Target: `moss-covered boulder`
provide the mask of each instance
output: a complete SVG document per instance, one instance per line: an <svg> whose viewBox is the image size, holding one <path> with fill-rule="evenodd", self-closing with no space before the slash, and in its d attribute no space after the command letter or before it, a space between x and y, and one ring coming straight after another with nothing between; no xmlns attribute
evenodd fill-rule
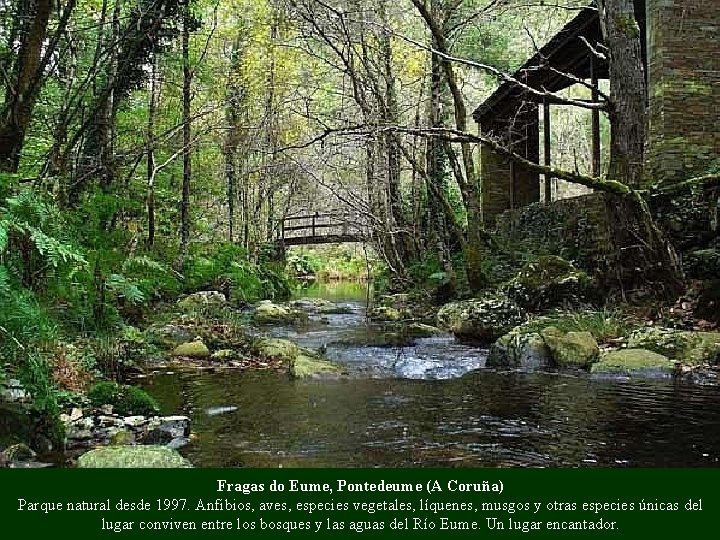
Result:
<svg viewBox="0 0 720 540"><path fill-rule="evenodd" d="M110 381L101 381L92 386L88 393L88 398L93 406L97 407L101 407L105 405L112 405L113 412L120 415L141 415L145 416L157 413L159 407L156 401L145 391L135 386L118 384Z"/></svg>
<svg viewBox="0 0 720 540"><path fill-rule="evenodd" d="M670 377L674 373L675 363L666 356L644 349L629 348L616 350L607 353L601 357L600 361L594 364L591 369L591 373L599 375L615 375L637 377Z"/></svg>
<svg viewBox="0 0 720 540"><path fill-rule="evenodd" d="M288 340L276 338L264 338L255 343L255 351L262 356L282 361L288 368L290 375L297 378L302 378L320 375L337 374L341 373L342 369L336 364L322 358L316 353L310 350L298 347L296 344Z"/></svg>
<svg viewBox="0 0 720 540"><path fill-rule="evenodd" d="M111 446L94 449L80 456L77 463L79 468L187 468L193 465L176 451L162 446L144 445L146 446Z"/></svg>
<svg viewBox="0 0 720 540"><path fill-rule="evenodd" d="M599 357L599 348L597 342L590 332L584 331L577 331L563 332L552 325L541 330L540 334L542 338L549 350L554 364L560 367L576 367L585 368L590 366Z"/></svg>
<svg viewBox="0 0 720 540"><path fill-rule="evenodd" d="M720 363L720 332L695 332L664 328L648 327L634 332L629 338L627 347L645 349L650 350L676 361L693 366L705 364L714 365Z"/></svg>
<svg viewBox="0 0 720 540"><path fill-rule="evenodd" d="M271 358L280 360L290 365L298 355L300 350L296 344L289 340L277 338L265 338L257 341L254 345L254 349L258 354L267 358Z"/></svg>
<svg viewBox="0 0 720 540"><path fill-rule="evenodd" d="M144 337L147 342L165 349L172 349L178 345L190 341L194 337L190 329L185 327L171 324L157 324L147 328L144 333Z"/></svg>
<svg viewBox="0 0 720 540"><path fill-rule="evenodd" d="M253 319L257 324L264 325L281 325L302 323L307 321L308 317L307 313L301 310L277 304L270 301L262 301L257 305L253 314Z"/></svg>
<svg viewBox="0 0 720 540"><path fill-rule="evenodd" d="M402 327L401 329L405 334L411 338L426 338L439 337L447 335L446 332L434 326L421 323L411 323Z"/></svg>
<svg viewBox="0 0 720 540"><path fill-rule="evenodd" d="M201 339L189 342L183 343L174 348L171 354L174 356L180 356L192 358L205 358L211 355L210 351Z"/></svg>
<svg viewBox="0 0 720 540"><path fill-rule="evenodd" d="M190 295L189 295L181 299L177 302L178 307L185 311L189 312L221 307L227 303L227 299L223 293L216 291L201 291Z"/></svg>
<svg viewBox="0 0 720 540"><path fill-rule="evenodd" d="M560 257L554 256L542 256L528 263L505 285L507 295L523 308L529 311L541 311L556 307L576 306L590 302L594 296L594 288L592 279L584 272L578 269L570 262Z"/></svg>
<svg viewBox="0 0 720 540"><path fill-rule="evenodd" d="M480 298L446 304L439 311L436 318L438 326L453 333L460 339L482 343L489 344L508 332L513 328L523 323L525 319L525 313L515 302L502 293L489 293Z"/></svg>
<svg viewBox="0 0 720 540"><path fill-rule="evenodd" d="M520 325L498 339L491 347L486 362L486 367L501 368L517 368L527 370L541 369L547 367L551 364L551 353L544 340L538 332L529 331Z"/></svg>
<svg viewBox="0 0 720 540"><path fill-rule="evenodd" d="M342 373L342 368L333 362L323 359L316 355L302 349L291 364L289 372L294 378L303 378L333 375L338 375Z"/></svg>

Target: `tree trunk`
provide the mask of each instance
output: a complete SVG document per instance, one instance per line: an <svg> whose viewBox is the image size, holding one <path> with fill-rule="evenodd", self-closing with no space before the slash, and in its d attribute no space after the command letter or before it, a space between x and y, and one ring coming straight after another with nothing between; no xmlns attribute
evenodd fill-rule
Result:
<svg viewBox="0 0 720 540"><path fill-rule="evenodd" d="M608 177L628 183L633 188L642 187L644 158L646 94L646 86L640 39L640 30L635 17L633 0L599 0L598 4L604 40L609 52L610 104L609 115L611 127L611 144Z"/></svg>
<svg viewBox="0 0 720 540"><path fill-rule="evenodd" d="M190 207L191 159L191 84L192 76L189 58L189 33L190 11L189 0L185 0L183 11L182 40L183 82L182 98L183 104L183 171L181 205L180 250L180 261L178 265L181 269L188 257L190 230Z"/></svg>
<svg viewBox="0 0 720 540"><path fill-rule="evenodd" d="M155 240L155 178L155 146L154 123L156 110L157 94L157 59L154 54L152 62L151 82L148 109L147 140L147 204L148 230L147 245L152 248Z"/></svg>
<svg viewBox="0 0 720 540"><path fill-rule="evenodd" d="M40 85L35 82L42 66L41 59L50 14L53 2L49 0L26 0L19 8L23 16L16 22L21 28L17 35L20 45L11 80L6 82L5 99L0 115L0 172L17 172L26 131L30 123L32 111L36 100Z"/></svg>

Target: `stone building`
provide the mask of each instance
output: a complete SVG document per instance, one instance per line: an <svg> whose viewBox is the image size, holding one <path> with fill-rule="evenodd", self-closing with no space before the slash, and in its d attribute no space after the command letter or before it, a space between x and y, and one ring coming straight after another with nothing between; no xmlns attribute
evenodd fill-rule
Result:
<svg viewBox="0 0 720 540"><path fill-rule="evenodd" d="M720 0L635 0L636 19L641 31L648 90L647 139L646 150L648 182L672 183L703 173L720 164ZM527 87L557 92L572 86L579 79L595 83L608 77L608 62L592 53L590 47L603 42L597 10L589 8L583 10L513 75ZM517 153L534 162L540 162L540 146L542 142L545 165L551 163L550 122L545 120L540 134L540 110L544 119L550 119L549 109L560 104L533 94L515 82L505 82L473 113L481 133L497 138ZM541 184L539 175L483 147L481 151L483 218L486 224L492 225L501 213L541 201ZM600 174L600 111L593 110L592 114L592 173ZM552 200L549 179L544 179L544 201Z"/></svg>

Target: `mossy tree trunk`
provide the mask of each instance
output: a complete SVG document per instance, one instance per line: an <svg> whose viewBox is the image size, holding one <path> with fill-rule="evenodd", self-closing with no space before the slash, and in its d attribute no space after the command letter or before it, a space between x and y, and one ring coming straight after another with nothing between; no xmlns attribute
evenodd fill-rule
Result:
<svg viewBox="0 0 720 540"><path fill-rule="evenodd" d="M636 188L641 187L643 179L645 133L645 116L647 93L640 39L640 29L635 17L633 0L599 0L598 5L603 36L609 53L610 90L609 116L611 127L611 141L609 171L609 177L625 181L629 186Z"/></svg>

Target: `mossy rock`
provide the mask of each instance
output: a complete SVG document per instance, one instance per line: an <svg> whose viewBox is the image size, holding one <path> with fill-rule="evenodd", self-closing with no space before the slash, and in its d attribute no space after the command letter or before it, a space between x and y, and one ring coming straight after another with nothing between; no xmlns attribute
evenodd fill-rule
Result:
<svg viewBox="0 0 720 540"><path fill-rule="evenodd" d="M190 312L201 310L205 310L209 308L218 308L224 306L227 302L226 296L222 293L217 291L201 291L190 295L189 295L177 302L178 307L185 311Z"/></svg>
<svg viewBox="0 0 720 540"><path fill-rule="evenodd" d="M689 365L715 364L720 363L720 332L694 332L663 328L649 327L633 332L628 341L628 347L633 348L640 348L650 350L674 360Z"/></svg>
<svg viewBox="0 0 720 540"><path fill-rule="evenodd" d="M299 347L291 341L285 339L275 338L264 338L257 341L254 346L257 353L265 357L277 359L290 364L296 359L300 351Z"/></svg>
<svg viewBox="0 0 720 540"><path fill-rule="evenodd" d="M480 298L446 304L439 311L436 318L438 326L455 334L459 339L487 344L492 343L513 328L522 324L526 317L524 311L512 300L502 293L493 292L487 294Z"/></svg>
<svg viewBox="0 0 720 540"><path fill-rule="evenodd" d="M401 320L405 317L400 310L393 307L379 305L374 307L368 311L368 317L372 320L378 322L396 322Z"/></svg>
<svg viewBox="0 0 720 540"><path fill-rule="evenodd" d="M528 263L505 285L507 295L523 308L529 311L543 311L551 308L575 306L591 302L595 295L595 288L592 279L583 271L578 269L570 262L560 257L554 256L542 256Z"/></svg>
<svg viewBox="0 0 720 540"><path fill-rule="evenodd" d="M153 325L147 328L144 333L145 340L149 343L156 345L165 349L172 349L182 343L190 341L194 337L189 329L185 327L169 324L163 325Z"/></svg>
<svg viewBox="0 0 720 540"><path fill-rule="evenodd" d="M555 327L549 326L540 331L540 335L550 351L554 363L559 367L578 367L585 368L590 366L599 357L599 348L597 342L590 332L584 331L572 331L564 333Z"/></svg>
<svg viewBox="0 0 720 540"><path fill-rule="evenodd" d="M183 343L174 348L171 354L174 356L182 356L192 358L207 358L211 353L207 346L200 340L196 340L189 342Z"/></svg>
<svg viewBox="0 0 720 540"><path fill-rule="evenodd" d="M317 356L312 354L308 354L308 351L301 350L290 366L290 374L296 378L304 378L321 376L326 375L338 375L342 373L342 368L336 364L327 360L322 359Z"/></svg>
<svg viewBox="0 0 720 540"><path fill-rule="evenodd" d="M644 349L619 349L603 355L599 361L592 366L590 373L604 375L618 375L644 377L669 377L674 373L675 363L666 356Z"/></svg>
<svg viewBox="0 0 720 540"><path fill-rule="evenodd" d="M143 445L145 446L111 446L94 449L80 456L77 463L79 468L189 468L193 465L176 451L162 446Z"/></svg>
<svg viewBox="0 0 720 540"><path fill-rule="evenodd" d="M522 326L512 330L498 339L491 347L486 362L486 367L499 368L517 368L527 370L541 369L549 366L552 358L551 353L545 342L539 333L528 331Z"/></svg>
<svg viewBox="0 0 720 540"><path fill-rule="evenodd" d="M253 319L257 324L264 325L281 325L302 323L308 321L308 315L304 311L276 304L270 301L262 301L257 305L253 314Z"/></svg>
<svg viewBox="0 0 720 540"><path fill-rule="evenodd" d="M127 385L122 385L109 381L102 381L94 385L88 393L88 398L93 406L98 407L108 404L112 405L114 413L121 415L141 415L146 416L156 413L159 409L157 402L146 392L138 387Z"/></svg>

